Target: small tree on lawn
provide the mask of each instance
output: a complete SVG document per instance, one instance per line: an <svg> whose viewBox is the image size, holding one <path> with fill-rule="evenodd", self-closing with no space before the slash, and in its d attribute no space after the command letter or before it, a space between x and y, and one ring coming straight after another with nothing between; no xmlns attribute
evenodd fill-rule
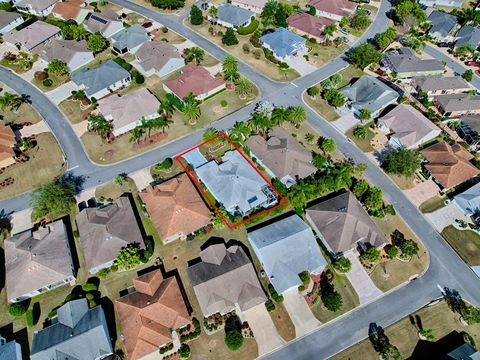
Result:
<svg viewBox="0 0 480 360"><path fill-rule="evenodd" d="M227 28L227 29L223 36L222 37L222 42L224 45L231 46L236 45L238 44L238 40L232 28Z"/></svg>
<svg viewBox="0 0 480 360"><path fill-rule="evenodd" d="M382 60L382 55L375 47L375 46L369 43L364 43L351 50L348 54L348 58L350 62L357 66L358 68L363 69L369 65L373 63L378 63Z"/></svg>
<svg viewBox="0 0 480 360"><path fill-rule="evenodd" d="M237 72L238 70L238 60L232 55L229 54L224 57L222 65L222 69L224 73L229 72Z"/></svg>
<svg viewBox="0 0 480 360"><path fill-rule="evenodd" d="M346 273L350 271L352 266L351 261L347 258L342 256L342 257L334 262L333 265L336 270L341 272Z"/></svg>
<svg viewBox="0 0 480 360"><path fill-rule="evenodd" d="M243 346L244 340L243 336L240 330L234 329L230 330L225 332L225 343L229 350L234 351L238 350L239 349Z"/></svg>
<svg viewBox="0 0 480 360"><path fill-rule="evenodd" d="M361 255L362 258L372 263L374 263L380 260L380 253L375 247L371 247Z"/></svg>
<svg viewBox="0 0 480 360"><path fill-rule="evenodd" d="M33 191L31 199L31 203L33 210L32 216L36 219L49 215L49 217L53 219L70 212L75 202L76 187L73 181L67 181L63 182L59 181L55 181L42 185Z"/></svg>
<svg viewBox="0 0 480 360"><path fill-rule="evenodd" d="M362 122L365 122L371 119L372 112L371 111L371 110L364 108L359 111L359 117Z"/></svg>
<svg viewBox="0 0 480 360"><path fill-rule="evenodd" d="M403 258L407 258L408 259L418 254L419 250L419 247L417 243L412 239L406 239L400 243L399 246Z"/></svg>
<svg viewBox="0 0 480 360"><path fill-rule="evenodd" d="M357 198L361 198L368 190L370 187L366 180L360 179L361 180L357 180L353 188L353 192L354 194Z"/></svg>
<svg viewBox="0 0 480 360"><path fill-rule="evenodd" d="M307 89L307 93L310 97L315 98L318 94L319 96L320 91L318 87L317 86L313 86Z"/></svg>
<svg viewBox="0 0 480 360"><path fill-rule="evenodd" d="M358 138L361 139L366 139L369 133L368 128L365 126L356 126L353 131L353 135Z"/></svg>
<svg viewBox="0 0 480 360"><path fill-rule="evenodd" d="M336 143L334 139L325 139L322 141L321 148L324 153L331 153L335 151L336 149Z"/></svg>
<svg viewBox="0 0 480 360"><path fill-rule="evenodd" d="M189 345L188 345L184 343L184 344L181 345L178 351L179 356L180 354L181 359L189 359L191 354L191 351Z"/></svg>
<svg viewBox="0 0 480 360"><path fill-rule="evenodd" d="M214 18L217 16L218 12L218 8L216 6L212 5L211 7L210 5L209 11L209 15Z"/></svg>
<svg viewBox="0 0 480 360"><path fill-rule="evenodd" d="M346 102L346 97L337 89L333 87L331 87L326 90L325 90L323 94L323 98L331 105L337 108L344 106Z"/></svg>
<svg viewBox="0 0 480 360"><path fill-rule="evenodd" d="M433 329L431 328L423 328L425 329L421 329L419 333L420 335L420 336L424 337L427 341L431 341L432 343L436 339L433 333Z"/></svg>
<svg viewBox="0 0 480 360"><path fill-rule="evenodd" d="M122 248L119 252L116 257L115 262L119 269L128 270L133 269L141 263L141 251L138 243L131 243L126 246Z"/></svg>
<svg viewBox="0 0 480 360"><path fill-rule="evenodd" d="M106 39L99 33L96 33L89 36L87 42L87 46L88 50L94 53L98 53L105 49L107 47L108 43Z"/></svg>
<svg viewBox="0 0 480 360"><path fill-rule="evenodd" d="M184 59L186 64L193 61L198 65L204 60L205 53L204 50L198 47L191 47L193 48L188 48L184 49L183 53Z"/></svg>
<svg viewBox="0 0 480 360"><path fill-rule="evenodd" d="M368 209L372 211L375 210L382 208L383 204L383 195L381 189L378 187L370 187L365 194L363 202Z"/></svg>
<svg viewBox="0 0 480 360"><path fill-rule="evenodd" d="M108 121L102 116L91 113L89 116L88 121L87 130L91 132L95 132L103 139L108 139L111 134L113 130L113 126L111 122Z"/></svg>
<svg viewBox="0 0 480 360"><path fill-rule="evenodd" d="M324 305L329 311L335 312L339 310L342 306L343 305L343 301L341 295L336 291L334 291L327 294L321 298Z"/></svg>
<svg viewBox="0 0 480 360"><path fill-rule="evenodd" d="M192 25L201 25L203 22L203 16L202 12L196 5L192 5L190 12L190 21Z"/></svg>
<svg viewBox="0 0 480 360"><path fill-rule="evenodd" d="M126 175L124 174L119 174L114 177L114 183L119 186L122 186L126 179Z"/></svg>
<svg viewBox="0 0 480 360"><path fill-rule="evenodd" d="M68 67L66 63L58 59L54 59L47 65L48 72L61 76L67 74L69 71Z"/></svg>
<svg viewBox="0 0 480 360"><path fill-rule="evenodd" d="M469 69L465 71L462 76L466 81L471 82L473 78L473 71L470 69Z"/></svg>
<svg viewBox="0 0 480 360"><path fill-rule="evenodd" d="M382 166L387 173L408 177L412 177L419 168L420 168L422 160L418 151L413 149L402 148L395 152L388 154L385 158Z"/></svg>
<svg viewBox="0 0 480 360"><path fill-rule="evenodd" d="M26 313L29 307L30 303L30 299L27 300L8 304L7 310L11 316L18 317Z"/></svg>

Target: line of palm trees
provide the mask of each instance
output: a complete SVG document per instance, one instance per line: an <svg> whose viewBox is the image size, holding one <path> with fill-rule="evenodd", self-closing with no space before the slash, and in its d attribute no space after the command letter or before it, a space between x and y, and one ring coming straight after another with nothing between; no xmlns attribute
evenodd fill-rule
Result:
<svg viewBox="0 0 480 360"><path fill-rule="evenodd" d="M26 98L22 96L15 94L7 92L4 92L4 94L0 96L0 109L3 110L9 109L12 111L17 111L20 107L22 104L26 102Z"/></svg>

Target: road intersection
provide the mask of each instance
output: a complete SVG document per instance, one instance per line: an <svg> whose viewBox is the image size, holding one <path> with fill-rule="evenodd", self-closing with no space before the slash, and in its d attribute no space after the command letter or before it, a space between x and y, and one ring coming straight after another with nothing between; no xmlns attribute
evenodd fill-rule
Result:
<svg viewBox="0 0 480 360"><path fill-rule="evenodd" d="M374 323L386 327L417 310L433 300L442 296L441 288L455 289L468 301L480 306L480 281L473 272L451 248L429 222L381 169L334 127L306 106L302 100L303 91L340 70L349 64L340 56L311 74L290 83L278 83L269 79L248 65L240 62L239 71L256 84L260 91L259 100L267 100L279 105L291 106L302 105L307 108L309 124L326 137L335 139L338 149L347 157L358 163L364 163L368 165L365 175L369 182L380 187L387 198L422 242L428 250L429 266L425 274L401 287L393 290L375 301L357 308L341 317L322 326L310 334L291 342L264 358L271 359L321 359L328 358L367 337L369 324ZM32 85L9 71L0 67L0 77L5 84L20 94L28 94L33 106L45 120L63 148L71 174L84 177L84 188L94 187L111 180L116 174L133 172L152 165L167 157L172 157L199 142L205 129L200 129L170 143L111 166L101 166L91 162L67 119L47 97ZM145 17L159 22L201 47L218 59L222 59L227 52L182 24L183 16L161 14L126 0L111 0L116 4L139 13ZM362 42L385 30L388 23L386 15L391 5L383 0L375 20L365 34L356 42ZM228 130L237 121L247 121L255 104L251 104L209 125L221 130ZM21 210L29 206L29 193L0 202L0 206L8 212ZM426 52L436 57L438 50L427 46ZM461 73L460 64L449 64L457 72Z"/></svg>

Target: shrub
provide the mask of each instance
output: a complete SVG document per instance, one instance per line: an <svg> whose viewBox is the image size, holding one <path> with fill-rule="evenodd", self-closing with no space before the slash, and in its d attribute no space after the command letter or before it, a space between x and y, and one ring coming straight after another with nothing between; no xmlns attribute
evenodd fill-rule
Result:
<svg viewBox="0 0 480 360"><path fill-rule="evenodd" d="M387 253L389 258L393 259L394 258L398 255L398 248L396 246L392 245L390 246L388 246L386 250Z"/></svg>
<svg viewBox="0 0 480 360"><path fill-rule="evenodd" d="M232 28L227 28L226 32L225 33L222 37L222 43L227 46L237 45L238 44L238 40Z"/></svg>
<svg viewBox="0 0 480 360"><path fill-rule="evenodd" d="M250 24L244 27L241 27L237 29L237 33L240 35L247 35L251 34L256 31L259 25L259 21L256 19L254 19Z"/></svg>
<svg viewBox="0 0 480 360"><path fill-rule="evenodd" d="M249 42L256 48L261 48L262 46L261 41L260 43L260 38L259 34L255 33L250 37Z"/></svg>
<svg viewBox="0 0 480 360"><path fill-rule="evenodd" d="M83 291L86 292L96 291L98 288L96 284L92 283L87 283L83 285L82 288Z"/></svg>
<svg viewBox="0 0 480 360"><path fill-rule="evenodd" d="M361 255L361 258L373 263L379 261L380 259L380 253L375 247L371 247Z"/></svg>
<svg viewBox="0 0 480 360"><path fill-rule="evenodd" d="M87 301L88 299L89 301L94 299L94 295L91 293L87 293L85 297L86 297Z"/></svg>
<svg viewBox="0 0 480 360"><path fill-rule="evenodd" d="M166 9L173 10L178 9L184 6L184 0L150 0L150 3L154 6L162 9Z"/></svg>
<svg viewBox="0 0 480 360"><path fill-rule="evenodd" d="M196 5L192 5L190 12L190 23L193 25L201 25L203 22L203 16L202 12Z"/></svg>
<svg viewBox="0 0 480 360"><path fill-rule="evenodd" d="M333 265L336 270L341 272L345 273L350 271L352 266L351 262L348 258L342 257L334 262Z"/></svg>
<svg viewBox="0 0 480 360"><path fill-rule="evenodd" d="M143 84L145 80L144 76L142 74L138 73L136 73L134 77L135 83L138 84Z"/></svg>
<svg viewBox="0 0 480 360"><path fill-rule="evenodd" d="M222 105L220 106L224 108L228 106L228 102L226 100L222 100L220 104Z"/></svg>
<svg viewBox="0 0 480 360"><path fill-rule="evenodd" d="M305 285L301 284L298 288L298 291L301 292L305 291Z"/></svg>
<svg viewBox="0 0 480 360"><path fill-rule="evenodd" d="M323 297L322 296L322 301L326 308L331 311L334 312L338 311L342 306L343 305L343 301L341 295L336 291L332 291L334 292L329 293Z"/></svg>
<svg viewBox="0 0 480 360"><path fill-rule="evenodd" d="M79 234L78 230L74 230L73 233L74 238L79 238L80 235Z"/></svg>
<svg viewBox="0 0 480 360"><path fill-rule="evenodd" d="M242 334L240 330L234 330L226 331L225 336L225 343L228 348L232 351L235 351L239 349L243 346L244 339Z"/></svg>
<svg viewBox="0 0 480 360"><path fill-rule="evenodd" d="M179 349L178 352L178 353L182 359L188 359L190 356L191 350L190 352L190 347L186 344L182 344Z"/></svg>
<svg viewBox="0 0 480 360"><path fill-rule="evenodd" d="M119 65L126 70L129 71L132 69L132 65L127 62L122 58L118 57L117 57L113 60Z"/></svg>
<svg viewBox="0 0 480 360"><path fill-rule="evenodd" d="M244 53L246 53L246 54L250 52L250 48L248 44L244 43L246 44L243 44L242 48Z"/></svg>
<svg viewBox="0 0 480 360"><path fill-rule="evenodd" d="M53 81L50 79L48 78L44 80L43 79L42 84L46 87L51 87L53 85Z"/></svg>
<svg viewBox="0 0 480 360"><path fill-rule="evenodd" d="M300 273L299 276L302 282L305 286L309 284L311 280L310 275L308 271L304 271Z"/></svg>
<svg viewBox="0 0 480 360"><path fill-rule="evenodd" d="M106 277L109 274L110 270L109 268L107 268L99 270L96 274L97 275L102 278Z"/></svg>
<svg viewBox="0 0 480 360"><path fill-rule="evenodd" d="M21 316L22 315L26 313L29 307L30 303L30 299L28 299L23 301L14 303L10 303L8 306L8 310L9 314L15 317Z"/></svg>
<svg viewBox="0 0 480 360"><path fill-rule="evenodd" d="M276 307L273 301L269 299L265 302L265 306L268 312L270 312L274 311Z"/></svg>
<svg viewBox="0 0 480 360"><path fill-rule="evenodd" d="M34 320L33 313L32 309L29 309L26 313L26 322L28 327L30 327L34 326Z"/></svg>
<svg viewBox="0 0 480 360"><path fill-rule="evenodd" d="M42 81L48 78L49 75L48 74L46 71L36 71L34 75L34 78L39 81Z"/></svg>
<svg viewBox="0 0 480 360"><path fill-rule="evenodd" d="M141 261L144 263L148 262L150 258L153 254L154 246L154 242L152 238L150 237L148 237L144 239L145 249L142 254Z"/></svg>
<svg viewBox="0 0 480 360"><path fill-rule="evenodd" d="M261 58L261 51L258 49L253 51L254 58L258 60L259 59Z"/></svg>

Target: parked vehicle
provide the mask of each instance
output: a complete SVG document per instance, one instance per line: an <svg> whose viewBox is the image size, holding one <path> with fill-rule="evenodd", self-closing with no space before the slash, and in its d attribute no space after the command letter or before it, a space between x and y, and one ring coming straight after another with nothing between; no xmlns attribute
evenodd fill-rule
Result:
<svg viewBox="0 0 480 360"><path fill-rule="evenodd" d="M149 28L153 25L152 22L146 22L142 24L142 27L145 28Z"/></svg>
<svg viewBox="0 0 480 360"><path fill-rule="evenodd" d="M441 42L437 44L438 47L442 47L443 48L448 47L450 46L448 42Z"/></svg>
<svg viewBox="0 0 480 360"><path fill-rule="evenodd" d="M350 34L350 31L348 29L342 28L340 26L339 30L340 32L346 35Z"/></svg>
<svg viewBox="0 0 480 360"><path fill-rule="evenodd" d="M343 38L342 36L342 38L345 43L349 43L349 39L348 38L344 36Z"/></svg>
<svg viewBox="0 0 480 360"><path fill-rule="evenodd" d="M475 61L467 61L466 60L465 65L473 67L480 67L480 63L479 63Z"/></svg>

